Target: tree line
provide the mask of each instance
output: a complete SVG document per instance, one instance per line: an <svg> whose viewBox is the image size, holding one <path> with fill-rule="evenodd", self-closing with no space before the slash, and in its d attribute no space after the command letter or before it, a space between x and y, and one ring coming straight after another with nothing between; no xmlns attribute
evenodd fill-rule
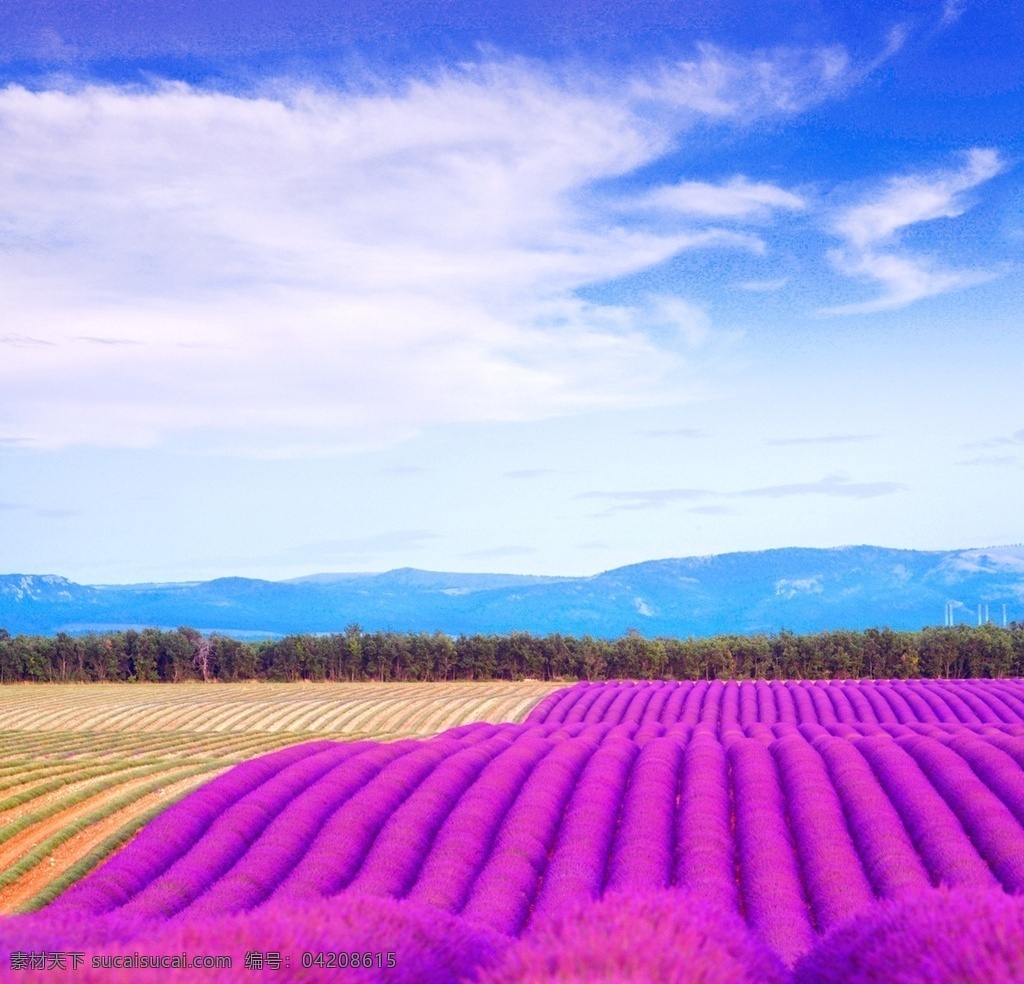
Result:
<svg viewBox="0 0 1024 984"><path fill-rule="evenodd" d="M34 682L335 681L563 680L644 679L763 679L1024 677L1024 622L1004 628L992 624L900 631L888 629L838 630L798 635L784 630L775 634L721 635L703 638L647 638L634 631L614 640L515 631L505 635L367 632L354 624L335 634L301 634L252 642L184 627L169 631L152 628L80 635L11 635L0 627L0 683Z"/></svg>

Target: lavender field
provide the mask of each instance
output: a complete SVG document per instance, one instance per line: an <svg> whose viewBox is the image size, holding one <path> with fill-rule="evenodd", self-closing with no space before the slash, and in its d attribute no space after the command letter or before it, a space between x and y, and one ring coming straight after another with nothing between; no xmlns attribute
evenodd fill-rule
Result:
<svg viewBox="0 0 1024 984"><path fill-rule="evenodd" d="M1 981L53 980L46 954L84 952L77 980L250 980L525 981L1010 982L1024 976L1024 680L919 681L581 683L545 696L522 724L469 724L425 740L304 743L249 760L201 787L152 820L129 845L39 912L0 922ZM120 953L231 954L232 968L110 969L102 961Z"/></svg>

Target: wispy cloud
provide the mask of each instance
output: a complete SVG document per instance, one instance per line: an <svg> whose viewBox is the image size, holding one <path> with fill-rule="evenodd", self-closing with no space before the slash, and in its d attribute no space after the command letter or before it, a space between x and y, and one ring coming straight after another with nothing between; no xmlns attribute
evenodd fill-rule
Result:
<svg viewBox="0 0 1024 984"><path fill-rule="evenodd" d="M657 303L597 304L580 299L580 287L634 274L686 250L725 246L759 250L757 236L703 225L671 231L623 227L615 203L596 201L587 188L651 164L673 146L683 131L709 116L741 125L760 116L790 113L844 91L856 74L843 49L776 50L739 57L709 46L690 61L667 64L622 83L555 75L528 62L481 63L379 91L339 92L284 84L241 95L171 84L121 89L77 84L35 92L12 85L0 91L0 197L5 203L5 261L0 278L5 304L5 358L0 361L0 432L23 434L38 448L77 444L177 447L267 455L316 453L387 446L428 426L466 421L523 420L609 407L648 406L678 400L692 373L685 349L701 345L708 327L686 315L673 332ZM694 182L675 188L679 201L703 220L797 206L795 194L746 176L718 187L701 213Z"/></svg>
<svg viewBox="0 0 1024 984"><path fill-rule="evenodd" d="M4 345L16 348L29 348L43 346L51 346L53 343L47 340L25 335L7 335L5 336L0 336L0 345Z"/></svg>
<svg viewBox="0 0 1024 984"><path fill-rule="evenodd" d="M966 0L945 0L942 8L942 12L939 23L939 28L944 28L956 22L962 15L967 5Z"/></svg>
<svg viewBox="0 0 1024 984"><path fill-rule="evenodd" d="M776 209L797 210L805 208L805 201L796 194L769 183L749 181L745 176L740 175L723 184L694 181L686 181L656 189L641 198L640 204L671 210L693 215L724 219L747 219L767 216Z"/></svg>
<svg viewBox="0 0 1024 984"><path fill-rule="evenodd" d="M928 174L898 177L890 180L881 191L872 198L841 213L834 227L853 247L864 248L892 241L895 233L906 227L920 222L960 216L967 208L961 194L998 174L1004 166L997 152L991 149L975 149L968 152L964 166L956 171L941 171Z"/></svg>
<svg viewBox="0 0 1024 984"><path fill-rule="evenodd" d="M669 428L667 429L658 429L648 430L640 432L642 436L660 438L667 437L697 438L706 436L706 432L696 428Z"/></svg>
<svg viewBox="0 0 1024 984"><path fill-rule="evenodd" d="M390 477L415 477L425 475L429 473L429 469L423 466L407 465L397 465L395 466L388 466L380 469L380 474Z"/></svg>
<svg viewBox="0 0 1024 984"><path fill-rule="evenodd" d="M94 344L115 346L124 345L137 345L141 343L136 340L125 338L118 338L95 336L77 336L75 340Z"/></svg>
<svg viewBox="0 0 1024 984"><path fill-rule="evenodd" d="M774 446L788 446L834 444L857 443L875 439L880 435L874 434L839 434L835 435L795 437L771 439L767 440L766 444Z"/></svg>
<svg viewBox="0 0 1024 984"><path fill-rule="evenodd" d="M834 230L847 244L829 254L832 264L845 275L875 282L882 290L873 300L827 308L824 313L839 314L864 313L903 307L920 299L970 286L992 279L996 275L992 270L948 268L934 258L899 250L898 234L908 227L942 218L954 218L963 214L970 205L964 194L997 175L1006 165L994 149L976 148L968 152L961 168L892 178L865 200L840 212L834 222Z"/></svg>
<svg viewBox="0 0 1024 984"><path fill-rule="evenodd" d="M961 446L964 450L971 449L992 449L1009 447L1024 446L1024 429L1021 429L1008 436L998 436L978 441L970 442Z"/></svg>
<svg viewBox="0 0 1024 984"><path fill-rule="evenodd" d="M828 475L817 482L784 484L744 490L733 494L740 497L775 498L809 495L820 495L863 499L888 495L907 489L906 485L894 482L855 482L846 475Z"/></svg>
<svg viewBox="0 0 1024 984"><path fill-rule="evenodd" d="M691 501L715 495L713 491L702 489L663 489L657 490L615 491L610 492L590 491L578 494L575 499L600 499L613 503L608 511L638 510L659 509L671 503L682 501Z"/></svg>
<svg viewBox="0 0 1024 984"><path fill-rule="evenodd" d="M514 479L533 479L556 473L554 469L539 468L533 469L523 469L507 471L503 473L503 477Z"/></svg>
<svg viewBox="0 0 1024 984"><path fill-rule="evenodd" d="M755 52L752 56L742 56L708 43L698 46L698 57L666 65L661 71L632 83L631 93L634 97L713 118L748 120L759 116L794 113L834 97L859 82L867 72L896 51L889 42L881 55L866 65L857 64L842 46L795 48Z"/></svg>
<svg viewBox="0 0 1024 984"><path fill-rule="evenodd" d="M590 491L576 495L577 499L601 499L610 503L607 513L625 510L639 510L658 509L677 502L688 502L706 499L763 498L781 498L810 495L860 499L873 498L903 491L908 487L903 484L894 482L855 482L847 475L833 474L814 482L784 484L734 491L719 491L704 489L672 489L616 491ZM725 512L729 508L715 503L702 503L686 511L713 514Z"/></svg>
<svg viewBox="0 0 1024 984"><path fill-rule="evenodd" d="M998 467L1015 466L1019 463L1019 459L1015 456L1011 455L983 455L968 459L957 461L957 465L974 466L993 466Z"/></svg>

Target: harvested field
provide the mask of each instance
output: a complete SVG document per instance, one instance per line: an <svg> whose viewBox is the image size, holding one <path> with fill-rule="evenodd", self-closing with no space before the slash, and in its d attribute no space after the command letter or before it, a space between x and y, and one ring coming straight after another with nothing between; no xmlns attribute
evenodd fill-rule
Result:
<svg viewBox="0 0 1024 984"><path fill-rule="evenodd" d="M557 683L462 683L204 684L17 685L0 688L0 912L31 911L46 903L133 837L144 824L177 800L239 762L288 746L320 739L347 740L371 738L380 741L426 736L469 722L522 721L537 702L558 687Z"/></svg>

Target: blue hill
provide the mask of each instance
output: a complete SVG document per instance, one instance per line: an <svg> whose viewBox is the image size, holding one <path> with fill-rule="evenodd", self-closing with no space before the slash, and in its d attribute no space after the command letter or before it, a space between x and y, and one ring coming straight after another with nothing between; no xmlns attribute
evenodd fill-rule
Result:
<svg viewBox="0 0 1024 984"><path fill-rule="evenodd" d="M375 574L322 574L281 582L232 577L203 582L121 585L81 585L53 575L0 575L0 625L15 633L86 632L130 627L190 625L203 630L245 636L337 631L354 622L369 630L503 633L514 630L617 637L633 627L645 635L702 636L721 632L806 631L877 626L912 629L943 623L947 604L952 602L957 622L976 622L979 604L995 622L1002 622L1004 606L1009 620L1024 620L1024 545L952 551L917 551L860 546L825 549L795 548L649 561L586 577L549 577L431 572L407 568Z"/></svg>

